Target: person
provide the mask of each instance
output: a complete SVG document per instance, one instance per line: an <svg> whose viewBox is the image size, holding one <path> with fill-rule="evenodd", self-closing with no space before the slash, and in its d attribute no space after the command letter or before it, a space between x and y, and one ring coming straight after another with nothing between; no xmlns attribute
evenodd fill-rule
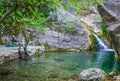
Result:
<svg viewBox="0 0 120 81"><path fill-rule="evenodd" d="M25 37L22 38L22 43L23 47L26 47Z"/></svg>
<svg viewBox="0 0 120 81"><path fill-rule="evenodd" d="M27 51L27 46L26 42L25 37L23 37L22 42L25 55L25 57L29 56L28 52Z"/></svg>
<svg viewBox="0 0 120 81"><path fill-rule="evenodd" d="M12 38L11 42L12 40L12 44L16 44L17 40L16 40L14 35L13 34Z"/></svg>

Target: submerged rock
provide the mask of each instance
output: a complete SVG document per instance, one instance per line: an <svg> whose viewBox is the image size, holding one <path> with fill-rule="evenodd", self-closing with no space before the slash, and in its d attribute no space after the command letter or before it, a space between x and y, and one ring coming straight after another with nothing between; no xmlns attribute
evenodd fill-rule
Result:
<svg viewBox="0 0 120 81"><path fill-rule="evenodd" d="M84 70L80 73L79 77L79 81L104 81L106 76L104 75L106 75L104 71L98 68L91 68L89 69Z"/></svg>
<svg viewBox="0 0 120 81"><path fill-rule="evenodd" d="M13 73L13 72L8 69L2 67L1 69L0 67L0 76L6 76Z"/></svg>
<svg viewBox="0 0 120 81"><path fill-rule="evenodd" d="M58 58L54 58L54 60L58 62L65 61L64 59Z"/></svg>

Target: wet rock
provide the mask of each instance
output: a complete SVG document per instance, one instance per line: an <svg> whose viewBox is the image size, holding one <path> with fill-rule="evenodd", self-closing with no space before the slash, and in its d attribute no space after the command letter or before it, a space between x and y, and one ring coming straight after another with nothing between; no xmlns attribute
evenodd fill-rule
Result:
<svg viewBox="0 0 120 81"><path fill-rule="evenodd" d="M91 68L89 69L84 70L80 73L79 77L79 81L104 81L106 76L104 75L106 75L104 71L98 68Z"/></svg>
<svg viewBox="0 0 120 81"><path fill-rule="evenodd" d="M66 61L64 59L56 58L54 58L55 61L59 62Z"/></svg>

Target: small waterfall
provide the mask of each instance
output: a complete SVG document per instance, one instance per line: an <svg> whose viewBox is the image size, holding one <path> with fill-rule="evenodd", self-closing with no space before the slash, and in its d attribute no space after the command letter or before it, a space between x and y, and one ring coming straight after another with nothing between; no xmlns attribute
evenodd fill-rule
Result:
<svg viewBox="0 0 120 81"><path fill-rule="evenodd" d="M106 45L105 44L96 34L93 34L98 42L98 48L99 50L108 51L113 51L115 50L111 49Z"/></svg>

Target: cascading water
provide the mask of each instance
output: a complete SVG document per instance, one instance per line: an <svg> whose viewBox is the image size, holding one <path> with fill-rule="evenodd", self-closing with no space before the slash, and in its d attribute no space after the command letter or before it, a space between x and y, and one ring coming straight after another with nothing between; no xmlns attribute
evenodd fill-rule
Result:
<svg viewBox="0 0 120 81"><path fill-rule="evenodd" d="M98 42L98 48L99 50L108 51L113 51L115 50L111 49L106 45L105 44L96 34L93 34Z"/></svg>
<svg viewBox="0 0 120 81"><path fill-rule="evenodd" d="M97 47L99 51L97 54L96 59L95 63L96 61L95 67L99 67L100 68L106 65L108 61L108 59L112 60L110 59L114 60L114 50L109 48L106 44L105 46L105 44L97 35L93 34L95 37L98 43ZM110 61L108 62L110 62L112 66L109 67L113 68L114 64L114 62Z"/></svg>

